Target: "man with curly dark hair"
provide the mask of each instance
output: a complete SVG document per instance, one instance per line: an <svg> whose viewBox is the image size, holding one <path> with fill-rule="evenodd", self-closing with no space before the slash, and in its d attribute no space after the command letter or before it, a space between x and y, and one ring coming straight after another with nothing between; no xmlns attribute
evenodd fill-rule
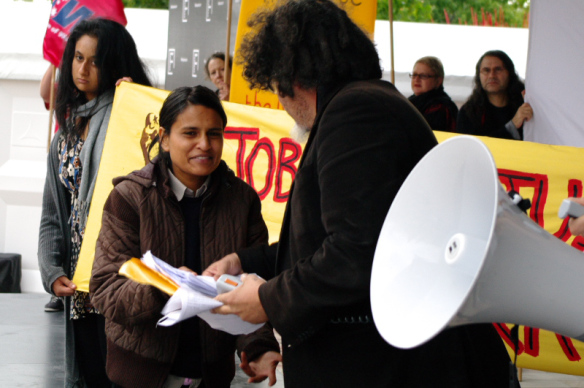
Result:
<svg viewBox="0 0 584 388"><path fill-rule="evenodd" d="M498 50L491 50L482 55L477 62L474 80L474 87L471 95L459 112L457 123L457 132L474 135L485 136L507 139L523 140L523 123L532 119L533 111L529 103L525 103L523 99L524 85L517 75L513 62L505 52Z"/></svg>
<svg viewBox="0 0 584 388"><path fill-rule="evenodd" d="M234 313L249 322L270 322L282 337L285 387L507 387L508 354L492 325L448 330L424 346L411 350L396 349L382 340L372 320L370 301L370 275L378 236L392 201L411 169L438 142L423 118L392 84L382 81L378 55L372 41L349 18L344 10L327 0L287 0L273 10L260 12L249 23L255 29L246 39L240 52L246 78L252 86L275 91L285 109L299 125L310 133L290 195L278 244L234 252L209 267L203 274L217 276L222 274L257 273L245 277L242 286L217 298L225 304L216 313ZM478 346L477 337L488 345Z"/></svg>

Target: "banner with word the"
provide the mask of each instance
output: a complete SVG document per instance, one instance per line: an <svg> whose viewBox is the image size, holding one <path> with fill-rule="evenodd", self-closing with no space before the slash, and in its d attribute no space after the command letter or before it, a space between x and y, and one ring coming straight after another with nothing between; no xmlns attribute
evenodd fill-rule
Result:
<svg viewBox="0 0 584 388"><path fill-rule="evenodd" d="M290 186L295 175L302 150L301 145L287 136L294 123L285 111L260 108L226 102L222 103L229 119L224 134L223 159L238 177L250 184L258 193L262 202L262 214L269 230L270 242L277 241ZM88 291L96 243L100 228L104 204L113 187L112 179L142 168L157 154L158 146L150 147L157 135L159 127L158 118L161 105L169 92L136 84L124 82L117 88L101 161L79 260L73 281L81 291Z"/></svg>
<svg viewBox="0 0 584 388"><path fill-rule="evenodd" d="M243 77L243 66L235 61L232 72L230 90L230 101L242 104L275 109L283 109L278 100L277 95L269 91L251 90ZM369 34L370 38L373 39L377 7L377 0L332 0L338 5L346 11L353 21ZM236 57L245 35L253 30L246 24L250 17L257 11L264 8L272 8L276 3L275 1L265 0L242 0L235 46L235 53Z"/></svg>
<svg viewBox="0 0 584 388"><path fill-rule="evenodd" d="M506 140L484 137L479 137L488 147L493 156L499 175L500 182L507 191L514 190L531 201L532 206L528 212L529 217L547 231L579 250L584 250L584 238L571 236L568 226L568 219L563 220L558 217L558 209L565 198L574 196L582 197L584 175L584 148L546 145L536 143ZM517 366L526 368L566 374L584 375L584 365L579 364L584 353L584 343L549 331L520 326L519 331L518 355ZM494 325L504 341L512 360L515 355L515 347L511 335L512 324L499 323ZM435 131L438 140L443 141L455 135L444 132ZM559 320L563 317L553 317Z"/></svg>

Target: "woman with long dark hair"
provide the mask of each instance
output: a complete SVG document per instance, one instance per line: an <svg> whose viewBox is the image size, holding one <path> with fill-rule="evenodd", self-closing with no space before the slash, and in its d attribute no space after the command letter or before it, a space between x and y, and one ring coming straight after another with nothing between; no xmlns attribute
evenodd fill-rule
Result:
<svg viewBox="0 0 584 388"><path fill-rule="evenodd" d="M483 54L479 59L475 67L474 87L471 95L467 101L461 108L458 116L456 132L480 136L486 136L506 139L523 140L523 123L532 119L533 111L529 103L524 102L523 95L525 87L516 72L513 62L505 52L498 50L491 50Z"/></svg>
<svg viewBox="0 0 584 388"><path fill-rule="evenodd" d="M160 111L160 154L142 169L114 180L114 188L105 204L100 234L97 243L90 287L92 298L106 318L107 354L107 373L114 383L125 388L178 388L182 386L214 388L229 388L234 375L234 356L236 347L241 351L242 369L251 376L250 381L260 381L269 376L271 386L275 381L275 368L280 360L279 346L269 325L249 335L238 337L213 329L196 316L171 327L156 327L162 311L169 297L154 287L138 283L118 275L120 267L132 257L140 257L148 251L175 267L197 273L233 250L268 244L268 231L261 214L260 199L254 189L233 174L222 159L223 142L227 116L217 95L204 86L178 88L167 97Z"/></svg>
<svg viewBox="0 0 584 388"><path fill-rule="evenodd" d="M43 197L38 256L44 288L54 296L65 297L66 323L66 364L65 387L89 386L102 387L111 385L105 373L105 349L104 318L92 304L88 293L79 291L71 280L76 269L112 107L116 81L123 77L131 77L134 82L150 86L150 82L131 36L123 26L113 21L102 19L80 21L71 33L62 58L57 89L56 114L59 130L52 141L48 157L47 173Z"/></svg>

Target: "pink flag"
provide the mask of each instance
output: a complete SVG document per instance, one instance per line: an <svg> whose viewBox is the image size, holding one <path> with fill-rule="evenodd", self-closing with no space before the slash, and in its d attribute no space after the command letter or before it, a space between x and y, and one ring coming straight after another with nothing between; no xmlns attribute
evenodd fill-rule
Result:
<svg viewBox="0 0 584 388"><path fill-rule="evenodd" d="M54 0L52 5L51 14L47 28L43 45L43 54L44 58L59 67L66 43L70 33L78 22L90 18L106 18L117 22L125 26L128 23L124 13L124 8L121 0Z"/></svg>

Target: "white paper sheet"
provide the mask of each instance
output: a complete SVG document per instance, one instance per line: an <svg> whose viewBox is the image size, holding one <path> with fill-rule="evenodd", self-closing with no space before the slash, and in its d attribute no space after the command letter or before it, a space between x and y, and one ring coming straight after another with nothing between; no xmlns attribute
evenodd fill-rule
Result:
<svg viewBox="0 0 584 388"><path fill-rule="evenodd" d="M213 277L205 276L196 276L191 273L177 269L153 255L148 251L141 259L147 266L154 270L165 274L181 286L168 301L161 312L165 316L158 321L157 325L168 327L197 315L215 329L224 331L233 335L248 334L260 328L264 324L251 324L240 319L237 315L232 314L226 315L214 314L209 311L222 305L222 303L214 299L217 294L216 282Z"/></svg>
<svg viewBox="0 0 584 388"><path fill-rule="evenodd" d="M181 287L169 300L162 311L163 317L158 321L158 325L163 326L171 326L179 322L197 315L215 329L224 331L233 335L248 334L260 328L263 324L251 324L240 319L237 315L231 314L227 315L213 314L210 310L221 306L222 303L187 287Z"/></svg>

